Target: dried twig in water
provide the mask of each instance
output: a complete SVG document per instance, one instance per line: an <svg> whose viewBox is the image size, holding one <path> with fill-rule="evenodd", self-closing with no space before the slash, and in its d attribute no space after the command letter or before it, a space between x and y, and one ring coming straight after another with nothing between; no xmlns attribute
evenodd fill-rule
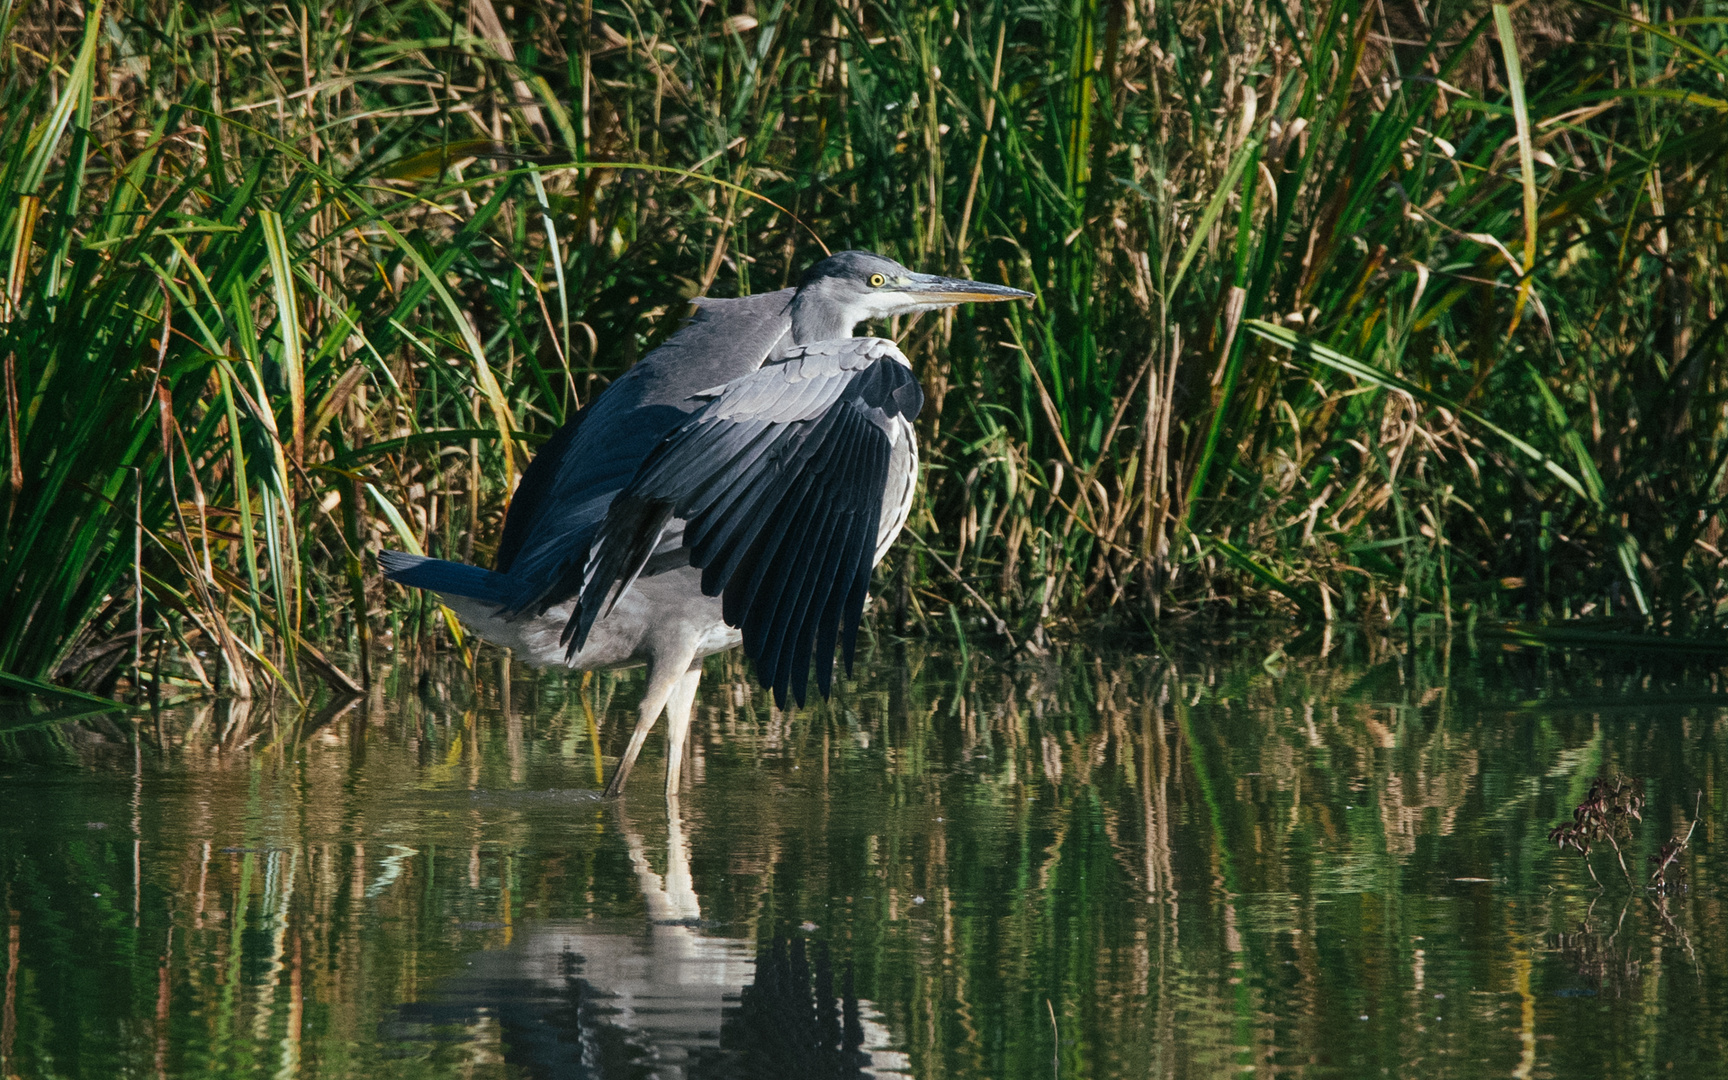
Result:
<svg viewBox="0 0 1728 1080"><path fill-rule="evenodd" d="M1619 840L1631 838L1631 821L1641 821L1645 800L1642 783L1617 776L1613 781L1601 776L1595 779L1586 798L1574 808L1572 821L1557 826L1549 832L1549 840L1563 850L1570 847L1578 851L1583 858L1587 869L1600 889L1601 883L1589 860L1592 843L1606 841L1614 851L1619 865L1628 884L1633 884Z"/></svg>

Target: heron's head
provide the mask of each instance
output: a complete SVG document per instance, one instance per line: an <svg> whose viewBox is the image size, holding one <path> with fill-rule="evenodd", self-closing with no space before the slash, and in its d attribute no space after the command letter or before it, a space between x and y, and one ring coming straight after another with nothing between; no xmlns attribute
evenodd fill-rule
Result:
<svg viewBox="0 0 1728 1080"><path fill-rule="evenodd" d="M915 272L890 259L865 251L844 251L823 259L809 268L801 278L793 304L794 336L800 344L850 335L859 323L913 312L939 309L966 303L1031 298L1031 293L999 285Z"/></svg>

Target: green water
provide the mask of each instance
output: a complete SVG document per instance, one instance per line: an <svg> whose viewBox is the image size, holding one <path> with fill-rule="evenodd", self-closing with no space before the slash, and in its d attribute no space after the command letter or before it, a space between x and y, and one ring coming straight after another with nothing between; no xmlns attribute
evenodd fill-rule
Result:
<svg viewBox="0 0 1728 1080"><path fill-rule="evenodd" d="M753 1076L1080 1077L1611 1077L1728 1075L1728 864L1715 845L1728 808L1716 780L1728 762L1728 692L1709 663L1520 651L1464 641L1416 648L1380 639L1197 643L1164 658L1090 654L1007 668L958 652L878 651L835 705L780 715L731 663L711 662L698 709L688 787L673 805L662 799L656 738L621 805L598 801L597 744L608 764L625 739L640 680L545 677L483 658L476 678L445 660L386 672L371 699L309 712L218 704L68 721L13 711L0 718L0 904L6 950L0 1076L545 1077ZM1632 888L1606 848L1593 855L1600 890L1579 858L1546 841L1601 773L1643 782L1646 818L1625 843ZM1664 895L1643 888L1648 854L1691 823L1699 805L1683 889Z"/></svg>

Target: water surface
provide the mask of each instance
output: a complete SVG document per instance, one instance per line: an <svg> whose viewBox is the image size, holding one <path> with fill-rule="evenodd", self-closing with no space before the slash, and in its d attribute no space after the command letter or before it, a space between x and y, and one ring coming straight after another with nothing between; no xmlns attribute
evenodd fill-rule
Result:
<svg viewBox="0 0 1728 1080"><path fill-rule="evenodd" d="M1089 653L1010 666L968 652L883 647L833 704L784 715L730 661L712 660L698 709L686 790L670 805L661 795L656 737L621 803L593 795L631 726L640 675L579 681L483 658L473 676L446 658L396 665L367 699L312 708L193 704L130 717L10 712L0 719L0 885L6 941L0 1077L735 1077L1728 1076L1728 934L1718 850L1728 695L1710 664L1520 650L1484 643L1193 641L1172 657ZM1600 774L1643 783L1645 819L1623 840L1631 886L1607 848L1585 863L1547 842ZM1679 889L1646 889L1647 857L1690 824L1699 812Z"/></svg>

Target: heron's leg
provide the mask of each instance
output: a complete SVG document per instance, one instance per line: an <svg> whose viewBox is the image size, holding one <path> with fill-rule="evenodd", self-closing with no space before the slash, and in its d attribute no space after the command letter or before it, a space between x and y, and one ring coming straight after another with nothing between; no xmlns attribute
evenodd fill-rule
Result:
<svg viewBox="0 0 1728 1080"><path fill-rule="evenodd" d="M698 659L678 683L669 697L666 708L668 724L667 764L665 794L669 800L675 799L679 786L683 754L693 710L693 704L702 673L701 661Z"/></svg>
<svg viewBox="0 0 1728 1080"><path fill-rule="evenodd" d="M639 708L639 718L632 736L604 793L607 798L620 794L644 743L655 722L679 684L685 677L693 658L693 649L676 656L656 655L650 661L648 669L648 684Z"/></svg>

